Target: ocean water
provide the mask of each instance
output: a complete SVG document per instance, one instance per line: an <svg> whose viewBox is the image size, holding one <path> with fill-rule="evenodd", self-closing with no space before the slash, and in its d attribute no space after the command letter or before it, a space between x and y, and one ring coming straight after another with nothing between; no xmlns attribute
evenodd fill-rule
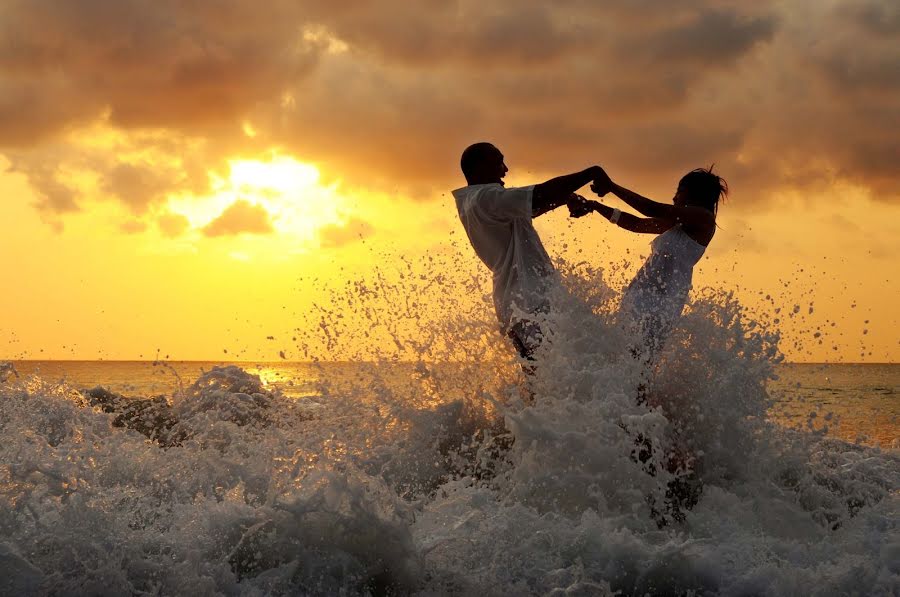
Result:
<svg viewBox="0 0 900 597"><path fill-rule="evenodd" d="M900 364L816 364L780 363L774 368L776 376L768 381L768 388L774 402L768 413L773 420L786 427L819 431L828 436L866 445L877 445L887 448L900 444ZM215 367L234 365L260 378L267 388L297 399L313 397L324 380L342 380L346 385L370 375L371 364L323 363L196 361L189 362L105 361L20 361L13 364L19 374L38 376L45 380L64 383L74 388L89 389L98 385L126 396L143 397L175 394ZM379 374L383 377L409 377L417 365L409 363L380 363ZM452 373L453 365L431 365L443 367Z"/></svg>
<svg viewBox="0 0 900 597"><path fill-rule="evenodd" d="M778 379L770 381L769 388L776 401L770 412L772 417L783 425L799 428L820 430L830 436L853 442L897 448L900 443L900 364L782 364L775 369Z"/></svg>
<svg viewBox="0 0 900 597"><path fill-rule="evenodd" d="M5 370L0 398L0 594L307 595L894 595L900 592L900 458L898 451L898 367L891 365L787 365L778 352L778 333L754 323L729 294L698 293L653 372L628 355L634 340L616 321L607 299L574 277L553 304L565 305L544 324L547 336L534 377L527 381L488 319L462 318L434 334L454 341L415 345L419 359L339 363L110 363L20 362ZM80 390L99 386L131 398L124 402L103 393L100 404ZM151 396L162 398L123 418L127 405ZM327 329L339 329L339 310L325 316ZM414 342L393 330L398 346Z"/></svg>

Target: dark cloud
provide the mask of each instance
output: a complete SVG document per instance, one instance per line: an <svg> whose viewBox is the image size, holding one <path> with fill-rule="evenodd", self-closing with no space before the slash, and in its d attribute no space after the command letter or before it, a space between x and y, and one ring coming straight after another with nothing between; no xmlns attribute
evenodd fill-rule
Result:
<svg viewBox="0 0 900 597"><path fill-rule="evenodd" d="M900 91L900 17L894 0L867 0L852 6L788 1L689 0L675 4L662 0L579 0L498 2L426 0L272 0L263 9L251 0L193 3L170 0L7 0L0 8L0 148L41 194L41 207L50 212L74 211L86 200L60 173L60 165L91 170L107 192L139 215L169 194L207 190L207 168L226 173L229 157L253 158L276 146L319 165L326 176L354 184L429 196L459 183L458 154L470 142L487 138L502 146L515 171L543 176L601 162L617 174L664 193L684 170L716 162L742 202L762 198L773 188L813 186L843 178L867 186L883 200L899 200L896 137ZM74 130L100 120L128 135L134 147L179 158L168 170L158 170L156 162L96 156L88 161L76 145L60 150ZM240 128L248 119L259 134L249 139Z"/></svg>
<svg viewBox="0 0 900 597"><path fill-rule="evenodd" d="M756 17L748 17L734 12L715 9L699 13L686 22L652 33L637 50L653 61L685 62L701 66L727 65L748 51L757 44L771 39L776 29L776 19L771 15Z"/></svg>
<svg viewBox="0 0 900 597"><path fill-rule="evenodd" d="M40 138L25 133L21 118L40 135L107 112L114 124L126 127L158 126L203 131L206 125L238 117L258 102L270 99L314 64L318 45L304 42L299 30L303 13L299 4L285 0L267 1L265 11L250 2L234 0L212 3L185 3L172 0L7 0L0 9L0 72L6 86L16 87L17 93L7 94L0 108L0 145L30 143Z"/></svg>
<svg viewBox="0 0 900 597"><path fill-rule="evenodd" d="M371 224L362 219L353 217L342 225L330 225L322 227L318 233L321 248L335 248L363 240L372 234L374 230Z"/></svg>
<svg viewBox="0 0 900 597"><path fill-rule="evenodd" d="M900 35L900 3L881 0L869 0L864 2L849 3L840 7L840 11L847 15L868 32L896 39L896 35Z"/></svg>
<svg viewBox="0 0 900 597"><path fill-rule="evenodd" d="M513 10L498 3L457 3L440 0L395 2L391 9L378 2L357 3L357 10L332 10L319 13L323 23L349 44L389 62L417 66L428 66L436 64L460 64L468 66L497 68L552 63L583 46L585 41L579 28L573 28L568 20L556 18L551 7L545 3L521 2Z"/></svg>
<svg viewBox="0 0 900 597"><path fill-rule="evenodd" d="M879 96L888 101L895 101L900 92L900 37L899 33L893 43L871 43L849 47L838 45L829 48L819 62L818 69L833 87L834 93L844 94L850 97L857 97L863 94L871 94L876 100Z"/></svg>
<svg viewBox="0 0 900 597"><path fill-rule="evenodd" d="M13 77L6 79L0 73L0 149L4 146L32 146L50 138L64 128L67 124L97 116L99 112L95 106L85 106L75 102L60 101L69 95L70 87L66 82L55 80L51 77L35 80Z"/></svg>
<svg viewBox="0 0 900 597"><path fill-rule="evenodd" d="M271 233L274 229L268 212L260 205L255 205L245 200L237 200L230 205L216 218L203 229L203 234L209 237L230 236L242 234L264 234Z"/></svg>
<svg viewBox="0 0 900 597"><path fill-rule="evenodd" d="M698 120L690 102L711 73L726 72L757 47L773 37L778 19L770 13L729 11L725 8L680 14L675 25L665 18L635 24L633 29L621 32L596 4L562 3L577 12L556 11L552 22L567 24L572 41L549 62L507 60L501 69L485 58L478 68L463 68L453 56L435 60L436 67L426 70L363 58L353 53L323 57L318 70L296 88L296 103L272 128L301 155L317 155L330 171L361 173L362 178L395 187L430 182L452 186L459 178L456 166L460 150L473 141L486 138L501 144L519 171L549 172L570 170L613 158L631 173L646 176L647 169L664 162L671 170L655 174L666 181L690 166L726 159L719 151L736 152L744 133L732 122L720 122L718 131L707 117ZM516 15L507 11L510 29L515 29ZM432 25L435 37L446 35L442 27ZM333 23L335 34L344 39L339 22ZM660 5L661 15L673 12Z"/></svg>
<svg viewBox="0 0 900 597"><path fill-rule="evenodd" d="M847 8L813 5L813 9L796 17L790 29L773 44L771 60L779 58L766 81L771 87L764 93L757 92L756 110L759 121L752 132L758 168L782 171L773 181L812 191L818 186L844 180L869 188L878 201L900 201L900 171L896 167L900 154L900 147L895 133L900 124L900 35L875 35L848 17ZM887 11L892 2L869 2L868 7L883 6Z"/></svg>

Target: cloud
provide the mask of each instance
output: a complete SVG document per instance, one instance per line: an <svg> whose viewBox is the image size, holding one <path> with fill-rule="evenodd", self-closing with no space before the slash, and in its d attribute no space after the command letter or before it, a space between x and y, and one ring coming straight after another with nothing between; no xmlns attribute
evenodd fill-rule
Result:
<svg viewBox="0 0 900 597"><path fill-rule="evenodd" d="M204 194L210 191L209 171L227 172L226 155L237 147L229 143L229 137L220 134L215 144L210 140L190 138L178 134L138 132L126 133L104 126L92 125L33 147L12 149L5 152L11 171L24 174L37 195L36 207L50 216L80 211L86 205L99 200L115 200L136 216L143 214L151 207L164 203L169 194Z"/></svg>
<svg viewBox="0 0 900 597"><path fill-rule="evenodd" d="M838 10L852 19L866 31L872 33L890 38L900 34L900 6L895 2L885 2L881 0L867 0L841 6Z"/></svg>
<svg viewBox="0 0 900 597"><path fill-rule="evenodd" d="M394 1L394 8L385 9L383 2L358 2L355 10L323 10L318 15L324 24L346 43L375 55L386 62L417 66L440 64L457 64L466 66L507 68L513 66L553 63L581 47L585 40L566 18L561 19L542 2L520 2L512 14L509 5L467 2L453 3L433 1Z"/></svg>
<svg viewBox="0 0 900 597"><path fill-rule="evenodd" d="M336 248L356 242L366 238L372 234L374 230L371 224L360 218L352 217L345 223L341 225L330 225L322 227L319 231L319 240L321 248Z"/></svg>
<svg viewBox="0 0 900 597"><path fill-rule="evenodd" d="M143 233L147 228L147 223L141 220L127 220L119 224L119 229L123 232L130 234Z"/></svg>
<svg viewBox="0 0 900 597"><path fill-rule="evenodd" d="M664 58L666 62L674 61L694 64L698 66L711 65L727 65L753 48L756 44L768 41L772 38L776 28L776 18L770 14L760 16L748 17L735 12L716 9L710 9L696 14L686 21L650 34L642 45L637 48L651 64Z"/></svg>
<svg viewBox="0 0 900 597"><path fill-rule="evenodd" d="M302 19L302 7L287 0L267 2L265 11L248 1L234 0L212 4L184 3L173 0L85 0L75 3L64 0L11 0L4 5L0 31L0 67L6 87L14 83L18 93L8 95L0 108L0 144L26 144L81 120L91 120L108 111L113 124L127 128L153 126L176 127L183 130L199 130L240 116L257 102L278 95L285 84L314 64L318 46L299 37L297 28Z"/></svg>
<svg viewBox="0 0 900 597"><path fill-rule="evenodd" d="M152 168L125 163L118 163L106 175L102 183L105 190L111 193L135 213L141 213L146 210L147 206L156 200L160 199L168 187L165 180L160 177Z"/></svg>
<svg viewBox="0 0 900 597"><path fill-rule="evenodd" d="M255 205L245 200L239 199L230 205L215 219L203 228L203 234L209 237L230 236L242 234L264 234L271 233L274 229L271 222L269 214L261 205Z"/></svg>
<svg viewBox="0 0 900 597"><path fill-rule="evenodd" d="M172 213L164 213L157 218L157 226L162 234L168 238L176 238L185 232L189 227L189 222L186 217L180 214Z"/></svg>
<svg viewBox="0 0 900 597"><path fill-rule="evenodd" d="M683 171L715 161L741 203L764 199L772 189L810 189L842 179L865 186L883 201L900 201L897 130L900 126L900 16L893 0L868 0L852 6L830 3L718 0L609 0L512 1L352 0L345 2L274 0L263 10L249 0L205 4L162 0L19 0L5 3L0 34L0 149L39 191L43 210L66 214L97 198L75 189L61 171L81 168L102 181L101 190L139 215L168 195L208 187L206 169L223 171L232 156L254 157L277 146L319 166L326 178L339 178L353 185L432 197L459 184L458 155L468 143L484 139L498 143L510 159L512 172L549 176L600 162L615 176L650 192L666 192ZM123 137L118 146L91 153L73 136L99 122ZM256 136L244 135L243 122L251 123Z"/></svg>
<svg viewBox="0 0 900 597"><path fill-rule="evenodd" d="M24 162L14 159L9 171L25 173L31 185L38 194L37 208L58 214L64 214L79 211L79 206L77 200L79 193L74 187L58 179L56 165L51 161L44 163L40 161Z"/></svg>

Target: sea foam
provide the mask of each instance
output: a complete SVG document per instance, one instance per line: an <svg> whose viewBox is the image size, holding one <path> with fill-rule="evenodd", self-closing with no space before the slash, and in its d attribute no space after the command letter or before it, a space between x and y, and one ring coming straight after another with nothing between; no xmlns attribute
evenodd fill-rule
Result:
<svg viewBox="0 0 900 597"><path fill-rule="evenodd" d="M780 427L766 416L772 402L765 386L779 358L777 332L752 323L732 295L711 291L696 293L652 375L628 351L635 340L615 319L615 294L595 284L596 274L570 270L543 325L547 335L533 379L525 380L488 316L464 310L424 341L414 325L388 324L393 342L421 356L404 362L387 358L348 365L343 375L324 376L309 398L288 398L237 366L217 367L156 404L173 423L165 441L96 404L80 389L34 377L8 375L0 388L0 594L202 594L643 595L647 594L780 595L896 594L900 585L898 516L900 463L897 453ZM347 305L318 313L336 350ZM693 482L699 500L667 510L674 482ZM391 310L392 317L420 323L430 318L411 306L408 313ZM352 311L383 310L354 290ZM644 459L636 457L641 437L652 447ZM680 466L671 466L671 453L680 453ZM637 401L640 385L651 400ZM402 291L393 286L370 296Z"/></svg>

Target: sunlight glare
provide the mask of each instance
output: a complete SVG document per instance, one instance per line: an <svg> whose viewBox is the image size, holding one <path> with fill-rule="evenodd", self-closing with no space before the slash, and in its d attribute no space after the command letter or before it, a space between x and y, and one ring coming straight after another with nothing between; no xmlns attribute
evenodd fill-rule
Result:
<svg viewBox="0 0 900 597"><path fill-rule="evenodd" d="M278 156L269 161L247 160L238 160L229 162L231 170L229 180L239 191L269 190L284 194L305 190L316 184L320 177L319 171L315 166L303 163L287 156Z"/></svg>
<svg viewBox="0 0 900 597"><path fill-rule="evenodd" d="M194 229L201 229L208 225L238 199L263 207L270 216L276 235L296 246L312 247L316 244L318 232L323 226L342 225L346 217L342 209L344 203L337 189L337 183L323 186L318 168L289 156L274 153L266 160L231 160L227 177L210 171L211 185L213 192L205 196L187 196L173 199L170 203L171 210L187 217ZM260 239L264 236L245 236L244 241Z"/></svg>

